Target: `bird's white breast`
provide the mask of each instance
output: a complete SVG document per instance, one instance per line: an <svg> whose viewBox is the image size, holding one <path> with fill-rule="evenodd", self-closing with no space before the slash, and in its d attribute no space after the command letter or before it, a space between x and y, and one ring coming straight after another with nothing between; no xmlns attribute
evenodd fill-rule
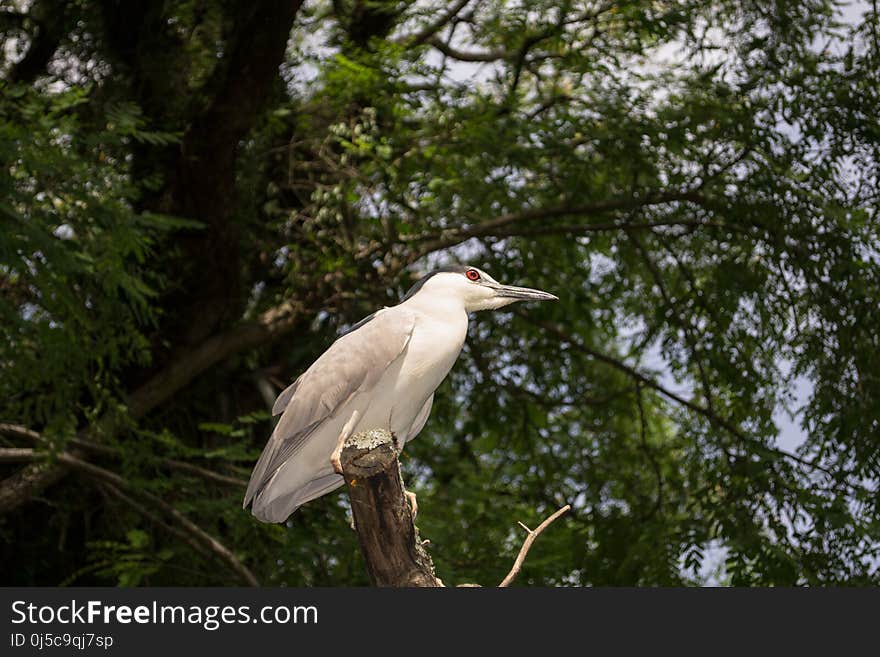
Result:
<svg viewBox="0 0 880 657"><path fill-rule="evenodd" d="M390 428L394 434L405 438L421 408L447 375L454 364L462 348L467 330L467 317L465 313L424 312L417 310L408 310L417 313L414 329L404 355L385 372L371 397L367 411L357 425L357 432L374 428Z"/></svg>

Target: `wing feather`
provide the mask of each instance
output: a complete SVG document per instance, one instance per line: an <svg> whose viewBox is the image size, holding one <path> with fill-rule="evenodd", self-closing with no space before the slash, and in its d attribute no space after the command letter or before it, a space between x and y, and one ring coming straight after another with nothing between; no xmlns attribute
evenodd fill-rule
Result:
<svg viewBox="0 0 880 657"><path fill-rule="evenodd" d="M289 403L300 383L302 377L298 377L294 382L281 392L275 401L272 410L272 417L282 414Z"/></svg>
<svg viewBox="0 0 880 657"><path fill-rule="evenodd" d="M430 414L433 402L434 394L432 393L427 399L413 422L412 426L406 437L406 442L408 442L417 436L424 427Z"/></svg>

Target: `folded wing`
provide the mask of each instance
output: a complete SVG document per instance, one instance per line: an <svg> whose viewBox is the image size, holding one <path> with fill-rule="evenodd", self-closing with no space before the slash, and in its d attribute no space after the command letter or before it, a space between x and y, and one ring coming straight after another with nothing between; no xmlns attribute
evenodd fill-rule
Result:
<svg viewBox="0 0 880 657"><path fill-rule="evenodd" d="M355 395L373 388L387 368L406 351L415 323L415 314L399 306L381 310L335 341L328 350L291 385L280 394L273 407L273 415L282 415L254 469L245 495L243 507L247 506L271 480L281 466L295 457L297 453L322 424Z"/></svg>

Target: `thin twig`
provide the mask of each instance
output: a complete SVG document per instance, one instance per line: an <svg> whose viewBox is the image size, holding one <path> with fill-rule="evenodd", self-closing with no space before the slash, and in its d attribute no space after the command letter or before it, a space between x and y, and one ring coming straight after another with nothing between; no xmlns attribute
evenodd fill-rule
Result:
<svg viewBox="0 0 880 657"><path fill-rule="evenodd" d="M194 464L173 459L159 458L159 464L167 469L185 472L207 480L231 486L244 488L248 485L246 480L221 474ZM69 444L99 455L116 458L122 458L123 454L119 448L94 442L86 439L73 437L67 440ZM22 437L41 444L48 444L47 440L40 433L20 425L5 423L0 423L0 434L15 437ZM31 460L26 458L16 460ZM13 460L11 454L9 460Z"/></svg>
<svg viewBox="0 0 880 657"><path fill-rule="evenodd" d="M175 520L178 525L228 566L247 584L253 586L259 586L259 582L253 574L229 549L171 505L155 495L144 491L135 489L124 479L118 475L108 470L87 462L68 453L62 453L57 456L58 461L83 472L103 482L108 483L120 489L129 491L158 508Z"/></svg>
<svg viewBox="0 0 880 657"><path fill-rule="evenodd" d="M702 386L706 406L709 410L714 412L712 391L706 371L703 364L703 354L690 324L686 322L678 312L678 308L680 304L678 299L673 299L667 289L661 272L648 250L634 232L627 230L626 234L628 238L635 246L660 292L665 304L670 310L673 321L680 327L683 332L688 346L691 352L692 359L697 368Z"/></svg>
<svg viewBox="0 0 880 657"><path fill-rule="evenodd" d="M510 571L498 586L500 587L509 587L519 573L527 555L532 545L538 536L551 524L561 516L570 510L571 506L566 504L542 522L535 530L531 530L523 523L519 522L520 526L527 531L527 536L522 546Z"/></svg>
<svg viewBox="0 0 880 657"><path fill-rule="evenodd" d="M204 479L231 486L243 488L247 487L247 480L237 478L221 474L186 462L169 459L161 459L160 464L170 469L189 473L195 475Z"/></svg>
<svg viewBox="0 0 880 657"><path fill-rule="evenodd" d="M644 407L642 395L643 395L642 389L643 385L641 382L636 382L636 391L635 393L640 424L640 441L646 456L654 471L656 477L657 487L656 499L652 509L645 519L653 517L661 509L663 496L663 476L659 465L647 440L647 419Z"/></svg>
<svg viewBox="0 0 880 657"><path fill-rule="evenodd" d="M592 349L556 324L532 319L527 314L514 311L517 316L554 334L573 348L628 375L637 382L655 390L669 399L705 417L712 424L722 428L742 443L770 455L796 462L808 468L822 472L830 477L834 482L853 491L870 492L864 486L850 482L845 473L839 474L824 466L799 455L766 445L758 439L745 434L731 421L712 410L674 392L634 368L607 354Z"/></svg>
<svg viewBox="0 0 880 657"><path fill-rule="evenodd" d="M243 581L252 586L259 586L259 582L253 574L229 549L168 503L151 493L133 488L127 481L115 473L83 460L68 452L62 452L57 457L58 461L83 472L98 480L115 495L153 521L158 523L202 553L211 553L229 566ZM0 461L34 461L40 456L35 450L28 448L2 448L0 452ZM178 528L172 527L166 524L140 504L124 495L121 490L126 490L159 509L176 521ZM11 425L3 425L5 429Z"/></svg>
<svg viewBox="0 0 880 657"><path fill-rule="evenodd" d="M138 513L165 530L171 534L177 537L203 556L210 558L211 553L192 536L186 532L163 521L161 517L151 511L146 507L130 497L126 495L116 487L108 483L104 483L99 485L104 491L128 505Z"/></svg>
<svg viewBox="0 0 880 657"><path fill-rule="evenodd" d="M505 59L512 54L508 51L503 49L499 49L488 51L462 51L450 45L435 35L427 40L427 42L447 57L460 61L469 62L493 62Z"/></svg>
<svg viewBox="0 0 880 657"><path fill-rule="evenodd" d="M518 212L505 214L470 225L446 229L440 233L424 233L407 238L410 241L419 243L413 249L410 259L414 261L432 252L454 246L475 237L509 236L530 231L537 220L547 220L578 216L594 216L602 214L676 202L702 202L702 197L690 190L676 190L672 191L648 193L638 197L632 197L605 199L586 204L578 205L565 204L558 206L528 209ZM626 224L611 226L603 224L602 229L616 228L625 229ZM559 232L568 233L573 232L571 226ZM588 226L579 226L580 231L590 230ZM521 225L532 226L525 228Z"/></svg>
<svg viewBox="0 0 880 657"><path fill-rule="evenodd" d="M29 462L35 460L36 456L34 450L31 448L0 448L0 463Z"/></svg>
<svg viewBox="0 0 880 657"><path fill-rule="evenodd" d="M19 425L7 423L0 423L0 434L6 435L12 437L19 437L26 438L33 441L42 441L43 439L39 433L26 427Z"/></svg>
<svg viewBox="0 0 880 657"><path fill-rule="evenodd" d="M459 0L446 11L442 14L434 21L425 26L417 33L413 35L406 35L395 40L396 43L409 47L419 46L423 44L440 31L453 20L471 0Z"/></svg>

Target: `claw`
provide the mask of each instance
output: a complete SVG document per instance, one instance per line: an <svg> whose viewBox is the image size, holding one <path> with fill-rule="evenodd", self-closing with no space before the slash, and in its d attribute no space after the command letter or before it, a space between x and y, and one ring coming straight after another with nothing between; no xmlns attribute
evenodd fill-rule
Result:
<svg viewBox="0 0 880 657"><path fill-rule="evenodd" d="M341 463L341 456L345 441L351 434L357 422L359 415L359 411L355 409L348 421L344 426L337 441L336 446L330 457L330 463L335 473L342 475L343 471Z"/></svg>
<svg viewBox="0 0 880 657"><path fill-rule="evenodd" d="M409 502L410 504L413 521L416 517L418 512L418 507L417 498L415 493L410 491L404 490L404 494Z"/></svg>

